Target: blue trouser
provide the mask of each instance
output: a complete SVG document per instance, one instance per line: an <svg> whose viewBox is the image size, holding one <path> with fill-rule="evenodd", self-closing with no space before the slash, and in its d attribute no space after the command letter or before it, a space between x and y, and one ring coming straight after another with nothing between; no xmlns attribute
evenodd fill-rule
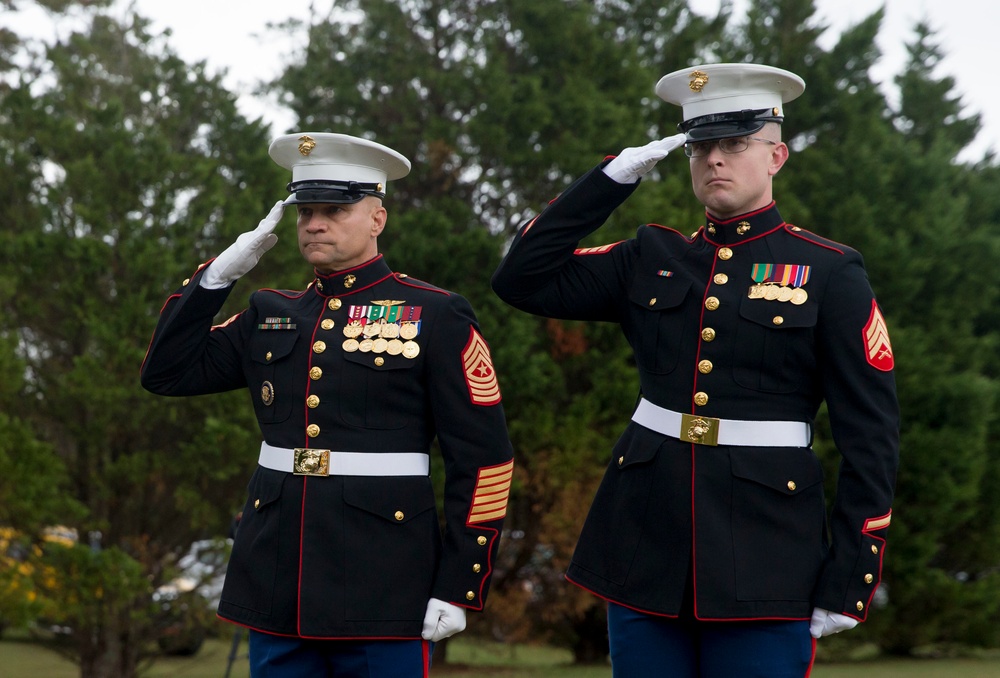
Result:
<svg viewBox="0 0 1000 678"><path fill-rule="evenodd" d="M646 614L609 602L608 617L610 648L614 678L806 678L811 670L816 645L810 634L808 621L744 622L707 622L690 619L673 619Z"/></svg>
<svg viewBox="0 0 1000 678"><path fill-rule="evenodd" d="M249 630L249 658L251 677L256 678L321 678L325 677L348 678L428 678L433 644L427 641L416 640L312 640L277 636Z"/></svg>

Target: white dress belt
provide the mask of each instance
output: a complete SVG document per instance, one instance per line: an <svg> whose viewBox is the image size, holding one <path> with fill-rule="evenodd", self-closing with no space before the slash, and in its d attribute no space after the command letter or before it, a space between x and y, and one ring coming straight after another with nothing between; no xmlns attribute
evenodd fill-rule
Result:
<svg viewBox="0 0 1000 678"><path fill-rule="evenodd" d="M790 421L752 421L723 419L678 413L658 406L642 398L632 417L632 421L646 428L677 439L698 444L767 447L810 447L811 429L809 423Z"/></svg>
<svg viewBox="0 0 1000 678"><path fill-rule="evenodd" d="M427 476L429 472L429 455L425 453L409 453L391 452L381 453L347 452L313 448L279 448L262 441L259 459L259 465L269 469L302 475L323 476L331 475L346 476Z"/></svg>

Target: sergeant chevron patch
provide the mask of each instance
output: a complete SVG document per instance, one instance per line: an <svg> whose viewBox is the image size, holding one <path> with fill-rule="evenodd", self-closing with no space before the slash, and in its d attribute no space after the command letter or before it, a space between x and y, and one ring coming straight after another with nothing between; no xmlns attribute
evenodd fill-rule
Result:
<svg viewBox="0 0 1000 678"><path fill-rule="evenodd" d="M879 370L888 372L894 368L894 358L886 324L874 300L872 300L871 314L867 323L864 328L863 336L866 347L866 358L870 365Z"/></svg>
<svg viewBox="0 0 1000 678"><path fill-rule="evenodd" d="M497 466L480 468L473 497L473 501L467 521L468 524L481 523L500 519L505 517L513 471L513 461Z"/></svg>
<svg viewBox="0 0 1000 678"><path fill-rule="evenodd" d="M614 243L593 247L579 248L574 251L574 255L579 255L602 254L608 252L623 241L619 241Z"/></svg>
<svg viewBox="0 0 1000 678"><path fill-rule="evenodd" d="M462 354L464 371L471 402L476 405L489 406L501 402L501 395L489 348L484 339L474 328L470 328L470 335L469 340Z"/></svg>

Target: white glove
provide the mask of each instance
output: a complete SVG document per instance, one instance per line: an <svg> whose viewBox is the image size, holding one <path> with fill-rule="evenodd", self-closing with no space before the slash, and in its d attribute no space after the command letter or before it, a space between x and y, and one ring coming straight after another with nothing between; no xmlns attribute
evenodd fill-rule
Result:
<svg viewBox="0 0 1000 678"><path fill-rule="evenodd" d="M422 638L433 642L437 642L463 631L466 627L466 616L465 609L432 597L428 602L422 629Z"/></svg>
<svg viewBox="0 0 1000 678"><path fill-rule="evenodd" d="M657 162L663 159L670 152L684 145L686 138L686 134L679 134L651 142L645 146L625 148L621 153L602 168L603 173L618 183L623 184L634 183L653 168Z"/></svg>
<svg viewBox="0 0 1000 678"><path fill-rule="evenodd" d="M254 230L241 234L234 243L221 253L209 266L200 279L200 286L210 289L218 289L226 287L252 269L264 254L276 243L278 238L273 232L282 216L284 208L283 201L278 201L269 213Z"/></svg>
<svg viewBox="0 0 1000 678"><path fill-rule="evenodd" d="M812 614L810 625L810 633L814 638L818 638L854 628L859 623L856 619L837 613L831 612L821 608L815 608Z"/></svg>

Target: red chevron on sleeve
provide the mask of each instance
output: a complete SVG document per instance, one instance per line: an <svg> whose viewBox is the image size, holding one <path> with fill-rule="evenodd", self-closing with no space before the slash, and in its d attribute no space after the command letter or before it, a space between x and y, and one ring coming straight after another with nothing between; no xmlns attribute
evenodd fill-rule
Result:
<svg viewBox="0 0 1000 678"><path fill-rule="evenodd" d="M894 368L894 358L886 324L883 317L878 308L876 302L872 299L871 313L868 321L864 328L863 337L865 344L867 360L871 366L879 370L888 372Z"/></svg>
<svg viewBox="0 0 1000 678"><path fill-rule="evenodd" d="M484 339L474 328L470 328L470 335L469 340L462 354L464 373L471 401L475 405L490 406L501 402L501 395L489 348Z"/></svg>

